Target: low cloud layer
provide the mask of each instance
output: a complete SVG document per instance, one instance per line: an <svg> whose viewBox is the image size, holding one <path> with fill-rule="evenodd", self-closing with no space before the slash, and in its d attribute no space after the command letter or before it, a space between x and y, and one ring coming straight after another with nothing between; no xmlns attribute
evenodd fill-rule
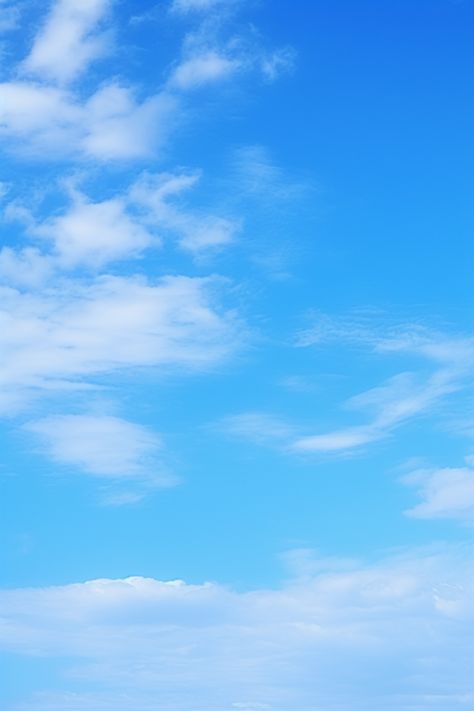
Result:
<svg viewBox="0 0 474 711"><path fill-rule="evenodd" d="M62 664L70 680L68 693L44 691L7 711L61 709L67 711L112 709L126 711L133 697L135 708L169 711L174 708L192 711L252 710L307 711L316 707L329 711L348 707L355 711L442 708L468 708L474 698L471 673L471 641L474 610L472 599L474 584L468 550L447 549L443 551L412 551L365 566L355 562L319 561L320 573L290 580L278 589L238 593L213 583L195 585L136 577L122 580L99 580L61 587L0 592L3 623L0 633L0 646L21 655L63 657L71 661ZM93 693L81 688L91 683L97 688Z"/></svg>

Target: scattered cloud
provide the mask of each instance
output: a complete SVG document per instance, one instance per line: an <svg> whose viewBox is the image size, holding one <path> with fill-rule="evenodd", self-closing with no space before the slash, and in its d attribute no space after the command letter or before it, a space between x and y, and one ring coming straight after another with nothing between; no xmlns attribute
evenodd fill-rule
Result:
<svg viewBox="0 0 474 711"><path fill-rule="evenodd" d="M157 174L145 173L132 185L128 195L131 203L141 209L145 223L155 228L169 231L177 236L179 244L182 248L191 252L198 253L204 250L217 248L232 242L240 227L240 222L236 220L225 216L208 213L194 213L174 204L170 201L196 185L200 178L200 173L183 173L174 174L166 173Z"/></svg>
<svg viewBox="0 0 474 711"><path fill-rule="evenodd" d="M105 84L84 101L65 89L31 82L17 82L0 83L0 136L8 140L11 146L22 153L54 159L69 157L95 158L101 161L127 160L148 157L154 154L169 135L171 117L175 115L177 104L176 98L164 93L148 97L138 102L132 89L113 83Z"/></svg>
<svg viewBox="0 0 474 711"><path fill-rule="evenodd" d="M352 450L361 446L381 439L386 433L382 431L375 425L361 426L349 427L341 430L337 430L326 433L301 437L292 443L291 448L298 451L307 452L337 452L347 450Z"/></svg>
<svg viewBox="0 0 474 711"><path fill-rule="evenodd" d="M386 337L374 336L371 332L356 328L341 331L339 327L332 327L328 320L323 334L319 329L304 337L302 345L326 342L326 339L340 338L342 334L352 343L363 344L374 352L386 355L390 353L418 356L433 366L431 372L426 376L426 362L419 371L398 373L379 385L350 398L343 403L345 410L368 411L372 416L368 423L347 426L326 432L308 434L302 426L281 422L268 414L243 413L226 418L228 432L255 441L270 444L278 439L286 451L324 453L348 452L388 437L398 428L413 418L434 413L446 396L463 390L467 384L467 377L472 371L472 356L474 352L474 342L469 338L454 338L421 330L415 333L397 328L396 336ZM279 434L278 438L263 434L272 430L272 423L280 422L277 430Z"/></svg>
<svg viewBox="0 0 474 711"><path fill-rule="evenodd" d="M395 429L410 419L427 412L438 403L441 398L458 390L460 386L451 372L437 371L424 382L419 382L413 373L401 373L391 378L382 385L364 392L346 401L345 406L354 409L370 409L375 411L375 417L369 424L302 438L296 441L293 446L297 449L307 451L336 451L347 450L377 441L387 436Z"/></svg>
<svg viewBox="0 0 474 711"><path fill-rule="evenodd" d="M36 245L19 250L7 248L0 252L0 272L9 284L36 283L41 275L47 275L52 268L68 271L82 266L99 269L113 262L134 259L141 256L146 249L160 247L163 235L174 239L180 248L194 254L222 247L233 241L241 226L237 220L200 209L193 212L182 204L182 195L197 184L200 179L199 172L177 173L143 173L125 190L108 199L95 202L77 188L74 180L65 182L70 204L60 212L43 220L37 218L26 205L16 201L7 204L4 211L4 220L19 223L25 227L27 235ZM36 246L39 242L47 249L40 253Z"/></svg>
<svg viewBox="0 0 474 711"><path fill-rule="evenodd" d="M235 0L174 0L170 9L173 14L189 15L193 11L202 13L200 21L185 36L183 41L180 60L174 65L169 78L169 85L171 89L185 92L228 79L237 73L257 72L266 81L272 82L294 67L295 51L290 47L281 47L268 51L254 26L245 25L230 35L227 30L228 9L235 9L239 3Z"/></svg>
<svg viewBox="0 0 474 711"><path fill-rule="evenodd" d="M173 72L170 79L170 85L182 90L187 90L200 87L204 85L228 78L241 67L241 63L235 59L228 58L218 54L215 50L205 54L196 56L186 60L179 64Z"/></svg>
<svg viewBox="0 0 474 711"><path fill-rule="evenodd" d="M49 219L29 230L35 235L51 241L60 266L67 269L82 265L92 266L97 268L115 260L137 256L152 244L159 246L159 240L155 237L127 213L126 201L119 196L102 202L94 203L81 193L74 191L72 207L64 214Z"/></svg>
<svg viewBox="0 0 474 711"><path fill-rule="evenodd" d="M319 571L291 580L275 589L259 589L238 593L213 583L190 585L180 581L165 582L141 577L112 580L104 579L58 587L0 591L1 621L0 647L21 655L62 658L68 674L68 692L42 692L14 708L28 711L129 710L131 698L139 709L198 711L271 708L286 711L320 708L330 711L350 707L353 711L446 708L471 705L474 695L470 662L474 615L471 550L434 550L410 551L367 565L327 560ZM96 691L83 691L83 683L94 684Z"/></svg>
<svg viewBox="0 0 474 711"><path fill-rule="evenodd" d="M455 468L427 469L418 469L403 477L402 482L417 489L420 495L421 502L406 512L408 516L421 519L442 518L452 518L467 522L474 522L474 458L469 456L466 460L466 466Z"/></svg>
<svg viewBox="0 0 474 711"><path fill-rule="evenodd" d="M36 75L42 80L50 80L65 84L78 77L92 62L110 51L111 47L110 34L100 29L101 22L112 5L113 0L55 0L44 25L36 36L30 53L21 66L25 73Z"/></svg>
<svg viewBox="0 0 474 711"><path fill-rule="evenodd" d="M0 403L7 411L16 397L44 389L57 389L66 386L82 387L89 379L121 370L151 367L166 371L170 369L206 369L234 351L237 346L237 322L234 314L223 311L216 302L219 280L211 278L165 277L152 281L142 277L121 277L104 275L90 282L83 280L61 280L54 286L32 293L19 291L11 287L1 287L0 330L2 395Z"/></svg>
<svg viewBox="0 0 474 711"><path fill-rule="evenodd" d="M44 452L56 464L73 468L91 475L111 480L133 479L146 484L156 486L167 486L173 481L163 466L163 446L161 438L154 432L143 426L115 416L85 414L49 416L26 424L25 429L39 438ZM124 502L130 503L130 494L120 494Z"/></svg>
<svg viewBox="0 0 474 711"><path fill-rule="evenodd" d="M25 154L58 159L77 157L107 161L153 158L164 144L184 109L183 102L184 94L199 87L220 81L242 70L258 70L268 79L274 79L289 63L290 50L263 51L259 42L239 35L222 40L221 20L205 18L184 37L180 58L172 64L169 78L162 89L151 95L139 97L138 87L124 85L112 77L104 80L87 96L69 87L91 63L111 50L112 45L110 32L103 30L103 22L114 4L114 0L56 0L42 28L36 36L30 53L18 66L14 80L0 83L0 133L9 149ZM172 4L173 11L182 12L232 4L207 0L185 1ZM2 11L10 12L8 6Z"/></svg>

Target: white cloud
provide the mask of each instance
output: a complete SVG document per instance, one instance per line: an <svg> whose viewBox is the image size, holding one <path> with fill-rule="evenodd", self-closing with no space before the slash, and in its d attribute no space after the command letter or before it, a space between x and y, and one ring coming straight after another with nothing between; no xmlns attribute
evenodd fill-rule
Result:
<svg viewBox="0 0 474 711"><path fill-rule="evenodd" d="M453 373L441 370L436 372L424 382L419 383L412 373L402 373L391 378L382 385L364 392L345 402L352 409L371 409L375 411L375 417L369 424L302 438L297 440L293 446L297 449L308 451L332 451L349 450L382 439L408 420L429 410L443 397L459 388Z"/></svg>
<svg viewBox="0 0 474 711"><path fill-rule="evenodd" d="M199 278L172 276L151 280L143 276L84 275L82 267L100 269L110 262L139 256L146 248L161 244L157 233L176 238L181 247L194 252L220 245L232 239L238 225L230 220L210 214L192 213L170 202L198 180L199 174L144 174L128 189L112 198L95 202L79 191L74 180L64 183L72 203L53 217L38 221L29 208L15 201L6 206L5 218L23 223L28 236L51 247L42 252L32 245L18 250L7 247L0 250L0 350L1 382L0 409L5 414L17 414L40 392L96 387L96 379L123 369L159 368L160 374L176 368L183 370L206 369L236 350L244 337L235 314L221 309L217 293L225 282L217 277ZM78 269L74 276L66 276L69 270Z"/></svg>
<svg viewBox="0 0 474 711"><path fill-rule="evenodd" d="M182 222L180 228L183 236L180 243L183 248L193 252L200 252L204 250L220 247L233 241L235 235L240 228L240 224L235 220L222 217L209 215L201 217L189 216L186 222Z"/></svg>
<svg viewBox="0 0 474 711"><path fill-rule="evenodd" d="M368 409L374 411L373 419L366 424L347 427L317 434L304 434L302 426L295 426L264 413L245 413L225 418L223 425L224 429L231 434L264 444L279 443L287 451L325 453L350 451L391 436L394 430L411 419L426 413L436 406L443 397L459 389L460 385L456 381L455 374L440 369L424 382L418 382L413 373L403 373L391 378L382 385L364 392L346 401L345 406L350 409Z"/></svg>
<svg viewBox="0 0 474 711"><path fill-rule="evenodd" d="M165 277L151 282L142 277L124 277L102 276L92 281L58 280L55 287L23 293L10 287L1 287L0 329L1 374L2 394L0 402L5 408L22 393L27 393L38 389L82 386L87 379L129 368L159 367L161 372L171 369L205 369L229 354L237 347L237 326L234 314L224 312L216 303L215 291L220 281L210 278Z"/></svg>
<svg viewBox="0 0 474 711"><path fill-rule="evenodd" d="M70 136L72 128L76 126L82 118L80 109L73 101L68 93L54 87L46 87L38 84L23 82L8 82L0 84L0 127L3 133L7 135L11 134L26 138L30 136L35 137L42 137L45 142L49 134Z"/></svg>
<svg viewBox="0 0 474 711"><path fill-rule="evenodd" d="M268 53L244 38L240 38L220 47L216 39L212 41L196 32L196 35L189 35L185 46L184 57L171 73L169 80L170 88L185 92L213 83L224 81L239 72L258 71L267 81L275 81L284 71L288 71L293 65L293 51L289 49L283 49Z"/></svg>
<svg viewBox="0 0 474 711"><path fill-rule="evenodd" d="M167 94L159 94L137 102L132 90L115 84L106 84L84 101L64 89L28 82L8 82L0 84L0 136L9 141L9 146L23 152L50 158L61 158L75 156L104 160L125 160L152 156L168 136L171 126L170 121L177 107L176 99Z"/></svg>
<svg viewBox="0 0 474 711"><path fill-rule="evenodd" d="M262 45L262 40L253 26L248 25L246 30L225 37L226 21L231 14L225 10L233 9L239 4L238 0L173 0L170 10L176 14L187 15L193 12L202 13L201 20L184 36L181 60L172 69L169 80L169 86L176 91L184 92L227 79L239 72L258 72L266 81L273 81L293 66L295 53L291 47L281 47L269 52Z"/></svg>
<svg viewBox="0 0 474 711"><path fill-rule="evenodd" d="M468 457L466 466L457 468L425 469L417 470L403 477L402 482L418 489L422 501L405 513L411 517L424 519L437 518L454 518L472 522L474 518L474 461Z"/></svg>
<svg viewBox="0 0 474 711"><path fill-rule="evenodd" d="M108 34L98 31L98 25L112 4L112 0L55 0L45 24L36 37L29 55L23 63L22 68L28 73L37 75L42 79L54 80L63 83L73 80L85 70L92 61L105 54L110 50L110 38Z"/></svg>
<svg viewBox="0 0 474 711"><path fill-rule="evenodd" d="M119 197L96 203L88 200L83 194L73 191L73 205L65 214L49 219L29 230L34 234L52 241L61 267L70 268L82 264L95 267L99 267L116 260L136 256L153 243L158 246L160 241L128 214L125 200Z"/></svg>
<svg viewBox="0 0 474 711"><path fill-rule="evenodd" d="M214 51L195 56L185 60L179 64L173 72L170 79L170 84L175 87L182 90L186 90L195 88L230 77L235 72L242 66L238 60L226 57Z"/></svg>
<svg viewBox="0 0 474 711"><path fill-rule="evenodd" d="M45 453L57 464L69 466L89 474L110 479L119 478L134 478L158 485L168 484L172 480L165 473L161 460L163 446L159 436L147 428L117 417L111 416L86 414L88 415L70 415L50 416L27 424L26 429L39 437L43 445Z"/></svg>
<svg viewBox="0 0 474 711"><path fill-rule="evenodd" d="M350 450L363 445L380 440L389 435L398 427L411 418L424 413L437 403L439 399L457 389L453 382L449 379L433 377L425 384L419 385L410 392L405 392L402 384L407 374L401 374L391 379L388 384L368 391L352 399L352 403L358 402L362 403L367 398L377 398L374 404L378 413L373 421L366 425L348 427L344 429L300 438L292 446L297 450L318 452Z"/></svg>
<svg viewBox="0 0 474 711"><path fill-rule="evenodd" d="M7 248L0 252L0 275L10 284L39 284L52 269L69 270L82 265L98 269L112 262L140 257L146 249L160 247L163 235L175 238L182 249L195 253L217 248L231 242L241 225L235 220L203 211L193 212L183 206L182 202L173 205L172 200L180 198L181 194L195 185L200 177L198 173L158 174L144 173L125 191L103 201L94 202L76 188L73 180L65 185L72 203L60 213L41 221L36 219L27 206L17 201L7 204L4 212L5 219L23 224L29 237L41 241L52 248L43 253L31 247L18 251Z"/></svg>
<svg viewBox="0 0 474 711"><path fill-rule="evenodd" d="M0 647L22 655L63 658L62 666L67 669L63 691L38 694L15 705L15 711L96 711L101 710L128 711L131 707L156 711L221 711L235 708L309 711L317 707L329 711L349 708L354 711L385 710L470 707L474 698L470 663L474 616L473 596L474 588L470 550L447 549L443 551L413 551L369 565L328 562L315 574L292 580L277 588L238 593L215 584L189 585L180 581L164 582L139 576L116 581L104 579L60 587L0 591L1 618ZM94 684L95 691L82 691L84 683Z"/></svg>
<svg viewBox="0 0 474 711"><path fill-rule="evenodd" d="M127 159L147 157L163 144L171 129L171 118L176 115L177 100L165 93L149 97L138 103L129 89L111 84L104 87L98 91L89 99L84 107L87 130L83 137L82 146L85 154L105 160L112 159Z"/></svg>

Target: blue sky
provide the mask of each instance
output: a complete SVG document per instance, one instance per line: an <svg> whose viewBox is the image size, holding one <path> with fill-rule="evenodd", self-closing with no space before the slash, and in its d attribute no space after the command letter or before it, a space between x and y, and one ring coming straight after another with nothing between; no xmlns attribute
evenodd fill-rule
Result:
<svg viewBox="0 0 474 711"><path fill-rule="evenodd" d="M467 709L474 705L471 640L473 632L472 524L474 520L473 307L473 6L471 0L340 0L291 3L287 0L88 0L0 0L0 230L1 485L0 700L5 711L293 711Z"/></svg>

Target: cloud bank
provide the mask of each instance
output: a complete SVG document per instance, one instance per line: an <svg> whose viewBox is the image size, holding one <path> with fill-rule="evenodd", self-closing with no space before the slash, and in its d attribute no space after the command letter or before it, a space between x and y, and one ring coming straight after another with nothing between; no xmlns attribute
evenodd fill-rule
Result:
<svg viewBox="0 0 474 711"><path fill-rule="evenodd" d="M126 711L132 698L136 709L204 711L277 709L281 711L308 711L317 707L329 711L348 707L355 711L442 708L469 708L474 696L470 666L474 614L472 573L468 550L409 551L368 565L321 561L320 573L293 579L276 589L237 593L213 583L190 585L181 581L163 582L151 578L134 577L121 580L99 580L66 586L0 592L3 622L0 633L0 647L22 655L62 657L71 682L67 693L43 691L7 711L61 709L65 711L111 709ZM96 692L81 691L82 684L95 684Z"/></svg>

